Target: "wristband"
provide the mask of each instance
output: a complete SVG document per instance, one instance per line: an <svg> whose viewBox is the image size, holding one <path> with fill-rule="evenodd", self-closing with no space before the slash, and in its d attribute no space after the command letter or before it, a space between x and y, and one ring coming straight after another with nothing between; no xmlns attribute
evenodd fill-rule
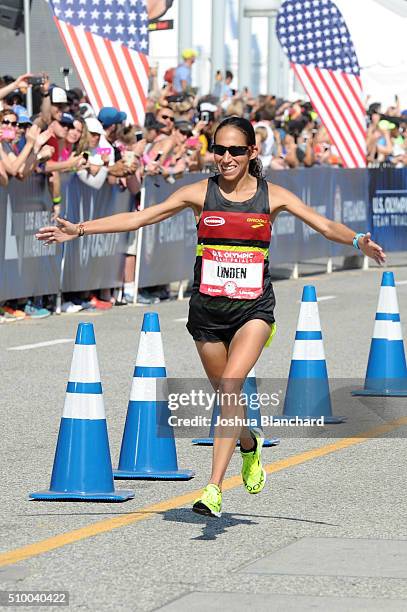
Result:
<svg viewBox="0 0 407 612"><path fill-rule="evenodd" d="M52 199L53 205L57 205L61 203L62 201L62 196L57 196Z"/></svg>
<svg viewBox="0 0 407 612"><path fill-rule="evenodd" d="M360 247L358 242L359 240L359 238L363 238L366 234L364 233L358 233L354 236L353 241L353 245L355 249L360 250Z"/></svg>
<svg viewBox="0 0 407 612"><path fill-rule="evenodd" d="M78 237L83 237L85 233L85 229L83 224L79 224L78 227Z"/></svg>

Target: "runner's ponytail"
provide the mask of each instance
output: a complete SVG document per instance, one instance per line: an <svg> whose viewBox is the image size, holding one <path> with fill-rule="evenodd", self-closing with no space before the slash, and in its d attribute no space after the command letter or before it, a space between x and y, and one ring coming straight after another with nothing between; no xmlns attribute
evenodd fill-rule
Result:
<svg viewBox="0 0 407 612"><path fill-rule="evenodd" d="M256 178L262 178L264 177L263 170L263 166L262 162L259 157L257 157L249 161L249 174L255 177Z"/></svg>

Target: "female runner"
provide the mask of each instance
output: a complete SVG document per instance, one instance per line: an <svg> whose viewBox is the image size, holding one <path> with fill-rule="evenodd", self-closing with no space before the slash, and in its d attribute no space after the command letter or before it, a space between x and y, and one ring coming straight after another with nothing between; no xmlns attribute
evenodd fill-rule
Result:
<svg viewBox="0 0 407 612"><path fill-rule="evenodd" d="M262 430L244 428L240 424L245 417L245 411L238 401L245 378L258 359L273 329L275 300L269 272L268 252L271 235L271 226L279 211L290 212L329 240L354 246L379 263L385 262L385 255L381 247L372 241L369 234L357 234L345 225L331 221L317 213L290 192L263 179L254 130L249 121L238 117L229 117L220 124L215 134L213 150L219 175L181 188L162 203L139 212L122 213L76 225L58 217L58 226L40 228L37 238L48 243L67 241L88 234L132 231L164 220L188 207L192 208L197 221L198 241L192 297L190 301L187 327L195 341L202 364L213 387L219 390L221 414L226 423L216 426L211 477L200 498L193 505L194 512L217 517L221 515L223 479L238 439L241 443L242 477L245 488L251 494L258 494L264 487L266 475L261 462Z"/></svg>

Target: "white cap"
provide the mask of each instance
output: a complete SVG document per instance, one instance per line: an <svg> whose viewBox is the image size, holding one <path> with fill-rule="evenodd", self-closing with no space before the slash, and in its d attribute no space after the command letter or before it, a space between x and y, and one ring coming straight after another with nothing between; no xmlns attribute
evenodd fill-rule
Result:
<svg viewBox="0 0 407 612"><path fill-rule="evenodd" d="M89 132L96 133L102 135L106 134L105 133L105 132L102 125L100 121L94 117L87 117L85 121L87 128Z"/></svg>
<svg viewBox="0 0 407 612"><path fill-rule="evenodd" d="M210 112L215 113L218 109L219 108L215 105L211 103L207 102L204 102L200 104L200 111L203 112Z"/></svg>
<svg viewBox="0 0 407 612"><path fill-rule="evenodd" d="M61 88L57 87L53 87L51 91L51 103L54 104L58 104L62 103L67 104L68 100L67 99L67 95L65 90Z"/></svg>

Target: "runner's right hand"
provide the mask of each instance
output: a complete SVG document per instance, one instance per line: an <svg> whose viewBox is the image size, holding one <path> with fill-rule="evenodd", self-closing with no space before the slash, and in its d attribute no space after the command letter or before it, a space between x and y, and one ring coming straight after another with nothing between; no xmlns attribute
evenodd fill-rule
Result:
<svg viewBox="0 0 407 612"><path fill-rule="evenodd" d="M42 241L47 245L54 243L60 243L74 239L79 236L78 230L78 226L62 218L58 217L56 219L58 225L54 226L41 227L35 237L39 240Z"/></svg>

